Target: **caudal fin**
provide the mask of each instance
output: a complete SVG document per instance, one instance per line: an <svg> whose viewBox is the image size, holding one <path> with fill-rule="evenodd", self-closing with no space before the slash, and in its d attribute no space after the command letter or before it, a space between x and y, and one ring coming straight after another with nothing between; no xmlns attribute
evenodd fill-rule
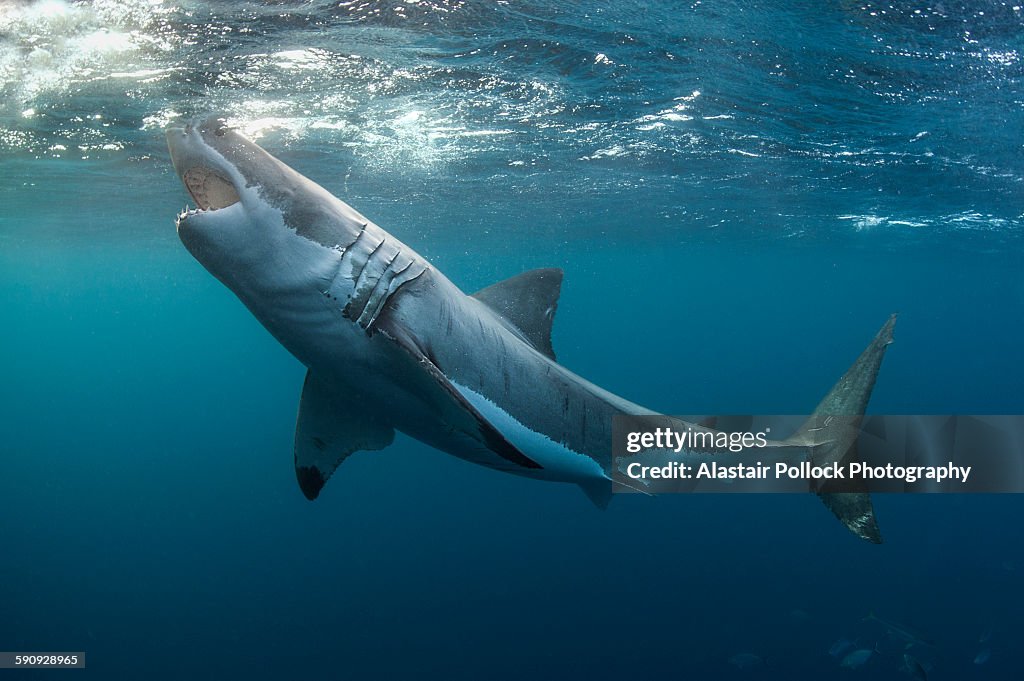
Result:
<svg viewBox="0 0 1024 681"><path fill-rule="evenodd" d="M811 463L816 466L827 466L837 462L842 464L856 454L856 443L865 409L870 398L886 349L893 339L893 329L897 318L894 313L886 322L873 340L819 404L811 416L785 444L808 447L811 453ZM862 484L863 491L851 490L850 480L845 482L842 492L831 491L828 482L815 490L823 502L847 528L857 536L873 543L881 543L882 539L874 513L870 496Z"/></svg>

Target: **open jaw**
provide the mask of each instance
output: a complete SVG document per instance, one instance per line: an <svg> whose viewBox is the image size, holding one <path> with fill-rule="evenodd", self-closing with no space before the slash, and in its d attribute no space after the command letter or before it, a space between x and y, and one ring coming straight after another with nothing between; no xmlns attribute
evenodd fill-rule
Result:
<svg viewBox="0 0 1024 681"><path fill-rule="evenodd" d="M231 206L239 202L240 198L232 182L216 171L208 167L199 165L187 169L182 175L182 180L187 190L197 205L197 211L187 211L197 213L207 211L214 211Z"/></svg>

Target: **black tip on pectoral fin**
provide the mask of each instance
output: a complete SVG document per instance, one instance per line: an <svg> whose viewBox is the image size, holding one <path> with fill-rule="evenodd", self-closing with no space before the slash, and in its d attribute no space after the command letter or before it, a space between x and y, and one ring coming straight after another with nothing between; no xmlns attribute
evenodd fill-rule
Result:
<svg viewBox="0 0 1024 681"><path fill-rule="evenodd" d="M314 466L296 466L295 470L298 483L302 492L307 499L311 501L316 499L326 482L319 469Z"/></svg>
<svg viewBox="0 0 1024 681"><path fill-rule="evenodd" d="M379 450L389 445L395 436L393 428L379 421L359 404L348 399L329 382L321 380L311 372L307 372L300 403L294 442L294 462L297 481L304 496L310 500L316 499L328 480L346 457L359 450Z"/></svg>

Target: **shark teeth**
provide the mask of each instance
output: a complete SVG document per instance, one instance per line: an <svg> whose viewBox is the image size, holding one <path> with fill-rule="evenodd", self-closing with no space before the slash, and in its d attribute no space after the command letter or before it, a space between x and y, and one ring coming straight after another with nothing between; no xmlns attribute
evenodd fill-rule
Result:
<svg viewBox="0 0 1024 681"><path fill-rule="evenodd" d="M176 226L180 226L180 224L185 218L205 212L202 208L191 208L186 204L182 211L177 214L175 222L176 222Z"/></svg>

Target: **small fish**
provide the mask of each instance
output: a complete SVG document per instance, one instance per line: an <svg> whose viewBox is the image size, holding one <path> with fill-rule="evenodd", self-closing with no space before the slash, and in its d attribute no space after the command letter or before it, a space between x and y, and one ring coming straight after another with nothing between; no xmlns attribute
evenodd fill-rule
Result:
<svg viewBox="0 0 1024 681"><path fill-rule="evenodd" d="M865 665L872 657L876 653L875 649L857 649L847 654L842 660L840 664L841 667L851 669L857 669Z"/></svg>
<svg viewBox="0 0 1024 681"><path fill-rule="evenodd" d="M985 648L978 652L973 661L975 665L982 665L988 662L991 657L991 651L989 648Z"/></svg>
<svg viewBox="0 0 1024 681"><path fill-rule="evenodd" d="M838 658L843 656L850 651L856 646L856 642L844 637L842 637L832 644L828 651L830 656Z"/></svg>
<svg viewBox="0 0 1024 681"><path fill-rule="evenodd" d="M994 633L991 626L985 629L979 637L979 643L986 643L990 641Z"/></svg>
<svg viewBox="0 0 1024 681"><path fill-rule="evenodd" d="M764 666L765 662L760 656L750 653L739 653L729 659L728 663L740 670L750 670Z"/></svg>
<svg viewBox="0 0 1024 681"><path fill-rule="evenodd" d="M927 681L927 675L925 670L918 660L908 654L903 654L903 666L901 666L900 671L906 673L915 681Z"/></svg>
<svg viewBox="0 0 1024 681"><path fill-rule="evenodd" d="M934 648L935 644L931 641L919 635L905 626L884 620L878 617L872 612L863 620L867 622L874 622L881 626L892 639L902 640L906 645L906 649L914 645L920 645Z"/></svg>

